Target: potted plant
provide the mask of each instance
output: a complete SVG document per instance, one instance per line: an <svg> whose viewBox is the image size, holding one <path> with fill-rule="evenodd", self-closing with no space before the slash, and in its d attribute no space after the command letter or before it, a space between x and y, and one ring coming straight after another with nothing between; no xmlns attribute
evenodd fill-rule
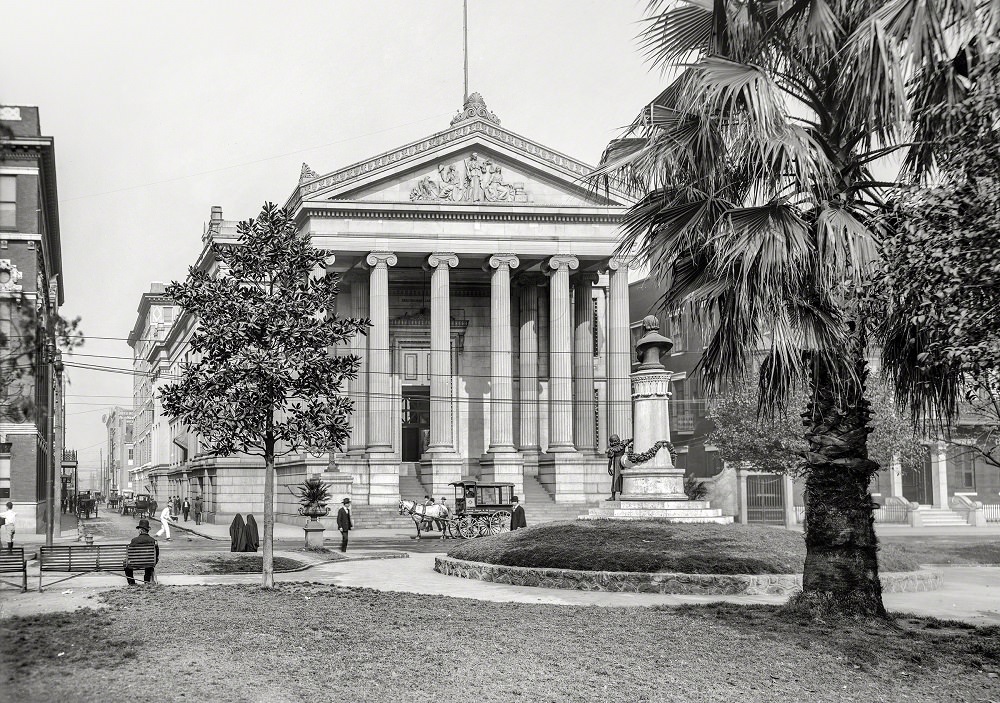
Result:
<svg viewBox="0 0 1000 703"><path fill-rule="evenodd" d="M301 515L309 517L311 521L317 521L319 517L324 517L330 513L330 509L327 505L330 485L325 483L318 477L308 478L297 487L300 505L297 512Z"/></svg>

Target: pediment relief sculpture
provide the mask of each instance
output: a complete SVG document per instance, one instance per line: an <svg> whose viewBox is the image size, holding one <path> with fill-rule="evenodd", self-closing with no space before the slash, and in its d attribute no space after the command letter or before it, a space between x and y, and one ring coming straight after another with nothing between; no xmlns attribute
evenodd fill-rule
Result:
<svg viewBox="0 0 1000 703"><path fill-rule="evenodd" d="M523 183L506 183L502 173L502 167L488 158L484 158L473 152L470 157L462 162L463 171L460 175L457 164L442 164L438 166L438 182L428 175L420 179L410 192L410 200L416 202L528 202Z"/></svg>

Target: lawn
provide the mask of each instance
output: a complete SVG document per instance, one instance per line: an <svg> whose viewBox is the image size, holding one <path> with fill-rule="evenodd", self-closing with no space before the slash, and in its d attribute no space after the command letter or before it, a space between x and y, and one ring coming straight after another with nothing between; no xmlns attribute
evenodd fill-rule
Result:
<svg viewBox="0 0 1000 703"><path fill-rule="evenodd" d="M804 623L776 607L705 606L676 609L586 607L499 603L302 584L283 584L270 592L254 586L170 587L111 591L101 595L107 608L0 620L0 698L13 701L104 700L110 696L156 700L277 701L341 700L380 703L429 700L490 702L531 701L894 701L999 700L1000 683L987 675L1000 669L1000 636L996 628L982 628L905 618L900 627L842 628Z"/></svg>
<svg viewBox="0 0 1000 703"><path fill-rule="evenodd" d="M1000 544L995 536L978 537L964 534L959 540L953 537L893 535L881 538L882 545L890 545L901 550L913 559L923 564L954 565L1000 565Z"/></svg>
<svg viewBox="0 0 1000 703"><path fill-rule="evenodd" d="M492 537L466 541L448 551L453 558L514 566L602 571L668 572L707 574L777 574L802 573L806 550L802 534L778 528L754 526L704 524L666 524L658 522L593 520L548 523ZM896 545L881 548L879 557L881 572L910 571L919 568L919 562L907 556Z"/></svg>
<svg viewBox="0 0 1000 703"><path fill-rule="evenodd" d="M156 570L161 573L197 575L211 574L262 573L262 554L253 554L220 552L216 553L194 552L173 552L161 551L161 558ZM288 558L275 556L274 561L274 571L294 570L302 567L304 563Z"/></svg>

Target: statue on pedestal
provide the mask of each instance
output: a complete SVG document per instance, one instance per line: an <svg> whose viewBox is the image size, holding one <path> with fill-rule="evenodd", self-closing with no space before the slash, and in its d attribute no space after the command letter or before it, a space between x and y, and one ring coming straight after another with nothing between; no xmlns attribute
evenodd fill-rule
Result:
<svg viewBox="0 0 1000 703"><path fill-rule="evenodd" d="M623 457L627 450L627 442L623 442L617 434L612 434L609 438L609 446L606 453L609 459L608 468L608 473L612 477L611 486L611 497L607 500L611 501L615 500L616 494L621 493L623 480L622 472L623 464Z"/></svg>

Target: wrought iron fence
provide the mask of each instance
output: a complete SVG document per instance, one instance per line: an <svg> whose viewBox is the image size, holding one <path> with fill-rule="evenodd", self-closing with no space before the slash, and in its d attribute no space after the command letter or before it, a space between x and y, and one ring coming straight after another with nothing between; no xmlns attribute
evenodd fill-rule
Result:
<svg viewBox="0 0 1000 703"><path fill-rule="evenodd" d="M903 524L907 523L907 507L900 504L887 504L881 506L874 511L875 523Z"/></svg>
<svg viewBox="0 0 1000 703"><path fill-rule="evenodd" d="M984 504L983 507L984 512L987 522L1000 522L1000 504Z"/></svg>
<svg viewBox="0 0 1000 703"><path fill-rule="evenodd" d="M784 524L784 509L783 480L781 476L771 475L747 475L747 521L751 523Z"/></svg>

